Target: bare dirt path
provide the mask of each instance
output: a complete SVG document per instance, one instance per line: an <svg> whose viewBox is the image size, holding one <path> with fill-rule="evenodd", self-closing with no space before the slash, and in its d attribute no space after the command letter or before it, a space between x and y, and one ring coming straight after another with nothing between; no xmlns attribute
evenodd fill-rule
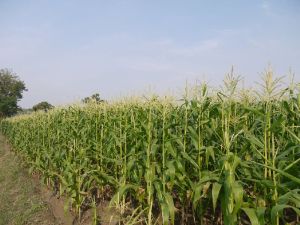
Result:
<svg viewBox="0 0 300 225"><path fill-rule="evenodd" d="M5 141L4 137L0 134L0 225L50 225L58 225L62 224L54 216L48 204L42 199L38 186L29 175L26 169L23 168L20 161L9 148Z"/></svg>

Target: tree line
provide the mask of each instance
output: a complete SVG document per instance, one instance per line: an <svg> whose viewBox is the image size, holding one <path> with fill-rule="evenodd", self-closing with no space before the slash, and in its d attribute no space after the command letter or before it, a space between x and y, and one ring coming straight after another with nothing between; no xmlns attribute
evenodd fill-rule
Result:
<svg viewBox="0 0 300 225"><path fill-rule="evenodd" d="M55 107L47 101L43 101L36 104L31 108L27 109L23 109L18 105L19 101L23 98L23 93L28 90L26 87L25 82L20 79L12 70L6 69L0 69L0 118L13 116L19 113L28 113L34 111L39 111L41 110L46 112ZM91 102L95 102L99 103L106 102L100 98L100 93L96 93L88 97L81 99L82 103L86 104Z"/></svg>

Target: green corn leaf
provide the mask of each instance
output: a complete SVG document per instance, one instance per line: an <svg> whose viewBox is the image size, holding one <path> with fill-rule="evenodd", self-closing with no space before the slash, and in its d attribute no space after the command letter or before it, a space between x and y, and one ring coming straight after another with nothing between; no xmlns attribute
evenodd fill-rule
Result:
<svg viewBox="0 0 300 225"><path fill-rule="evenodd" d="M256 213L255 209L251 208L241 208L246 214L250 220L251 224L252 225L265 225L260 223L256 214Z"/></svg>
<svg viewBox="0 0 300 225"><path fill-rule="evenodd" d="M300 142L300 138L293 132L288 128L286 127L285 128L298 142L299 144Z"/></svg>
<svg viewBox="0 0 300 225"><path fill-rule="evenodd" d="M234 195L235 204L234 209L235 213L237 213L241 207L243 203L243 188L241 184L236 181L235 181L232 187L233 197Z"/></svg>
<svg viewBox="0 0 300 225"><path fill-rule="evenodd" d="M122 197L124 195L130 190L136 191L139 188L137 187L139 186L130 184L126 184L122 186L118 189L117 193L112 197L112 198L110 202L110 206L116 202L118 198Z"/></svg>
<svg viewBox="0 0 300 225"><path fill-rule="evenodd" d="M214 162L215 160L214 150L212 146L209 147L207 147L206 150L206 166L208 167L209 158L212 158Z"/></svg>
<svg viewBox="0 0 300 225"><path fill-rule="evenodd" d="M247 139L249 140L251 144L253 144L257 146L261 149L265 148L264 147L264 144L256 137L250 133L248 131L246 134Z"/></svg>
<svg viewBox="0 0 300 225"><path fill-rule="evenodd" d="M218 198L220 193L220 191L222 187L222 185L216 182L214 182L212 186L212 195L213 207L214 213L216 208Z"/></svg>
<svg viewBox="0 0 300 225"><path fill-rule="evenodd" d="M277 169L270 166L265 165L260 163L252 162L253 163L261 166L266 167L277 172L293 181L296 183L300 185L300 179L286 172L285 172L282 170Z"/></svg>
<svg viewBox="0 0 300 225"><path fill-rule="evenodd" d="M196 209L198 203L201 197L201 193L203 188L203 185L199 184L196 184L193 191L193 208Z"/></svg>
<svg viewBox="0 0 300 225"><path fill-rule="evenodd" d="M258 207L256 211L257 213L257 215L259 222L260 225L265 225L265 215L266 207Z"/></svg>
<svg viewBox="0 0 300 225"><path fill-rule="evenodd" d="M166 192L165 194L164 192L164 197L166 202L168 206L169 213L171 221L171 224L174 224L175 222L175 208L173 198L170 194Z"/></svg>
<svg viewBox="0 0 300 225"><path fill-rule="evenodd" d="M300 209L297 208L292 206L283 204L284 205L276 205L272 208L271 213L271 220L273 225L277 224L276 223L277 216L281 217L283 213L283 210L289 208L294 210L299 217L300 215Z"/></svg>
<svg viewBox="0 0 300 225"><path fill-rule="evenodd" d="M168 225L169 223L169 217L170 217L169 213L169 209L168 205L164 202L163 202L161 203L160 204L160 205L162 213L163 225Z"/></svg>
<svg viewBox="0 0 300 225"><path fill-rule="evenodd" d="M198 169L199 169L199 167L197 163L185 152L181 151L181 154L183 157L184 158L189 162L195 167Z"/></svg>

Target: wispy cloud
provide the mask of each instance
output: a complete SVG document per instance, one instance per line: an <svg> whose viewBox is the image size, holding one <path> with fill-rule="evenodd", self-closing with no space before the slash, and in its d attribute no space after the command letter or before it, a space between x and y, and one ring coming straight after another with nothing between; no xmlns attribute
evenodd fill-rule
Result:
<svg viewBox="0 0 300 225"><path fill-rule="evenodd" d="M270 3L266 1L263 1L262 5L261 3L261 8L265 10L270 10Z"/></svg>
<svg viewBox="0 0 300 225"><path fill-rule="evenodd" d="M146 41L136 40L135 44L132 48L123 50L119 53L119 57L115 58L116 63L122 68L129 70L137 71L142 72L168 72L173 73L180 70L180 66L188 57L189 61L205 57L221 46L222 40L215 38L208 39L194 42L188 44L175 40L171 38L160 38L162 39L150 40ZM143 53L143 57L139 56L141 50Z"/></svg>
<svg viewBox="0 0 300 225"><path fill-rule="evenodd" d="M190 46L183 47L177 46L170 49L170 53L177 55L188 57L191 57L196 56L200 54L204 54L205 52L210 51L216 49L220 46L220 41L216 39L207 39L209 40L205 40Z"/></svg>
<svg viewBox="0 0 300 225"><path fill-rule="evenodd" d="M266 15L270 16L274 14L273 10L272 12L272 7L269 1L267 0L263 0L261 4L260 3L260 8L263 10Z"/></svg>
<svg viewBox="0 0 300 225"><path fill-rule="evenodd" d="M202 55L206 53L209 51L214 50L220 47L222 42L222 38L215 38L207 39L191 42L189 44L183 43L179 41L176 41L170 38L166 38L162 39L142 44L150 50L151 50L155 49L156 52L160 52L169 56L174 57L192 57Z"/></svg>
<svg viewBox="0 0 300 225"><path fill-rule="evenodd" d="M155 60L150 58L148 59L130 59L124 60L126 59L121 60L124 67L130 70L142 72L166 72L171 71L174 69L171 64L170 66L169 64L164 62L160 62L159 60Z"/></svg>
<svg viewBox="0 0 300 225"><path fill-rule="evenodd" d="M250 29L246 27L241 27L243 28L231 28L215 29L209 30L218 37L218 39L222 39L234 36L248 35L250 31Z"/></svg>
<svg viewBox="0 0 300 225"><path fill-rule="evenodd" d="M281 44L280 40L272 38L265 39L263 38L257 38L251 37L253 38L247 38L247 40L246 40L249 45L257 49L264 50L262 49L267 50L278 49L282 43Z"/></svg>

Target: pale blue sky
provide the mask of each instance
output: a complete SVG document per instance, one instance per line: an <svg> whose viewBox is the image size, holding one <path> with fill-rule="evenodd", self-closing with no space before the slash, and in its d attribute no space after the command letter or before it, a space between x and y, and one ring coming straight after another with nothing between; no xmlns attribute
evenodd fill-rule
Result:
<svg viewBox="0 0 300 225"><path fill-rule="evenodd" d="M170 90L177 91L185 84L185 80L205 79L213 86L221 83L225 73L234 65L237 73L245 77L245 82L250 84L259 79L260 74L270 62L278 75L286 74L291 66L299 81L300 73L300 0L276 0L272 1L256 0L222 0L199 1L180 0L105 0L0 0L0 68L11 68L24 80L29 90L21 102L22 107L30 107L34 104L46 100L53 104L69 103L99 91L104 98L113 98L124 95L139 93L150 87L160 93L164 93Z"/></svg>

